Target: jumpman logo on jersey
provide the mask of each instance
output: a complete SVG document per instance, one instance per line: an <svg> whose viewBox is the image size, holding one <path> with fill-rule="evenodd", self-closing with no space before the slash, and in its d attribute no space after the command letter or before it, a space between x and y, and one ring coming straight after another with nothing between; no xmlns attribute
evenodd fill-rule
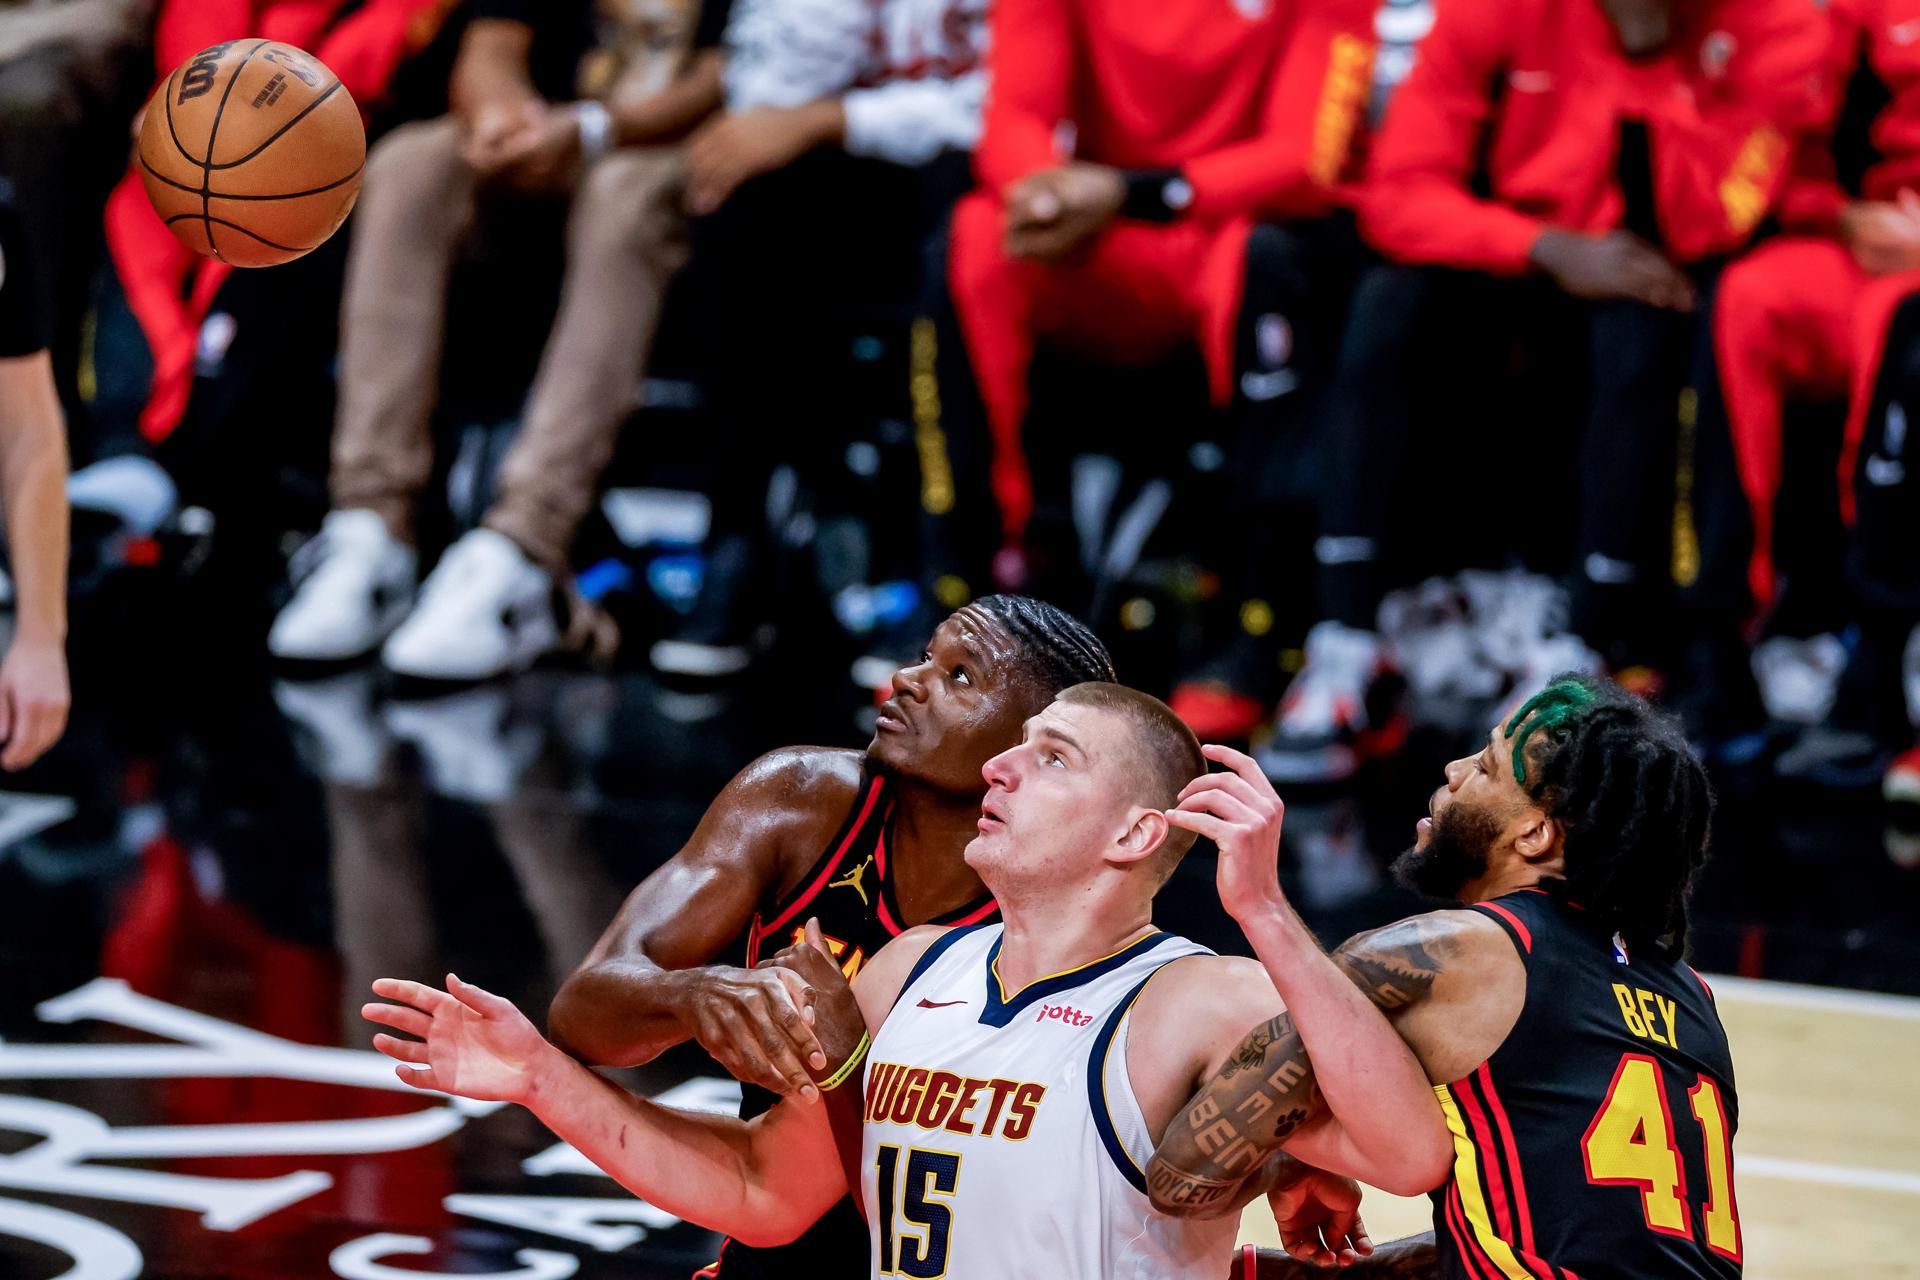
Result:
<svg viewBox="0 0 1920 1280"><path fill-rule="evenodd" d="M851 887L860 896L863 904L870 907L872 905L863 882L864 876L874 860L874 855L869 854L865 860L844 876L829 882L828 888Z"/></svg>

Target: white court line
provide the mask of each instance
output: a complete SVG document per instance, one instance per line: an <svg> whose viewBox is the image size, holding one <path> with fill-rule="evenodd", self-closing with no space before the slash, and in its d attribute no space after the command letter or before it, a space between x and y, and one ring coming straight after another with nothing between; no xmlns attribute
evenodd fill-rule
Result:
<svg viewBox="0 0 1920 1280"><path fill-rule="evenodd" d="M1745 978L1716 974L1704 974L1716 995L1724 994L1746 1002L1781 1006L1848 1012L1909 1021L1920 1021L1920 998Z"/></svg>
<svg viewBox="0 0 1920 1280"><path fill-rule="evenodd" d="M1914 1195L1920 1195L1920 1174L1853 1166L1830 1165L1776 1157L1737 1155L1735 1166L1737 1178L1760 1177Z"/></svg>

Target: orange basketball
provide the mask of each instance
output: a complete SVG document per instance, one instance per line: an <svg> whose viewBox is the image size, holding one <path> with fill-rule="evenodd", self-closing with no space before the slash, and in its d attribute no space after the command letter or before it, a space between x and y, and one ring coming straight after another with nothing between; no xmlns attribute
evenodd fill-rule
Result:
<svg viewBox="0 0 1920 1280"><path fill-rule="evenodd" d="M214 44L175 69L149 104L139 133L139 164L149 199L172 233L197 252L240 267L270 266L297 258L322 244L348 216L360 189L367 143L357 107L341 82L320 60L290 45L260 38Z"/></svg>

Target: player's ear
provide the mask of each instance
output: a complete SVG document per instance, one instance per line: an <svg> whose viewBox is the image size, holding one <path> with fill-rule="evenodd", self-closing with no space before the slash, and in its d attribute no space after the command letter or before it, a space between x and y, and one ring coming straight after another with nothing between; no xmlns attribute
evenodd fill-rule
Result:
<svg viewBox="0 0 1920 1280"><path fill-rule="evenodd" d="M1530 807L1522 816L1520 827L1513 840L1516 852L1530 865L1540 870L1556 874L1562 861L1562 828L1559 822L1537 807Z"/></svg>
<svg viewBox="0 0 1920 1280"><path fill-rule="evenodd" d="M1149 856L1162 847L1172 830L1162 810L1137 805L1128 812L1128 825L1109 854L1109 860L1118 863L1132 863Z"/></svg>

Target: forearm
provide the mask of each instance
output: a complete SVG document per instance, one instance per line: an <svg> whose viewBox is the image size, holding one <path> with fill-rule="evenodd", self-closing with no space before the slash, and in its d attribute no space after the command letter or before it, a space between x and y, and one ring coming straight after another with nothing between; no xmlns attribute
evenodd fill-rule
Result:
<svg viewBox="0 0 1920 1280"><path fill-rule="evenodd" d="M629 1067L648 1062L669 1048L690 1038L693 1030L684 1015L686 995L693 970L665 970L642 956L626 956L583 967L567 979L549 1009L549 1033L555 1044L571 1056L594 1066Z"/></svg>
<svg viewBox="0 0 1920 1280"><path fill-rule="evenodd" d="M1530 270L1530 251L1547 224L1513 208L1476 198L1464 187L1433 179L1392 180L1376 178L1361 202L1361 226L1366 239L1385 256L1398 262L1480 271L1499 276L1518 276Z"/></svg>
<svg viewBox="0 0 1920 1280"><path fill-rule="evenodd" d="M789 1231L779 1189L802 1171L760 1168L762 1153L753 1141L752 1124L731 1116L676 1111L634 1096L563 1055L554 1054L551 1067L541 1072L525 1104L548 1128L635 1195L668 1212L753 1245L781 1243Z"/></svg>
<svg viewBox="0 0 1920 1280"><path fill-rule="evenodd" d="M1423 1156L1424 1144L1408 1143L1408 1137L1434 1127L1437 1103L1419 1062L1374 1002L1392 1008L1423 996L1433 981L1431 972L1414 975L1388 970L1372 957L1347 957L1345 970L1326 954L1290 905L1284 902L1240 924L1286 1006L1305 1049L1312 1054L1312 1069L1326 1104L1353 1143L1379 1170L1399 1166L1403 1151ZM1414 1177L1426 1171L1425 1159L1414 1159L1406 1172ZM1395 984L1424 983L1419 991L1404 992Z"/></svg>
<svg viewBox="0 0 1920 1280"><path fill-rule="evenodd" d="M24 392L4 408L7 420L0 428L0 509L4 509L8 558L15 585L17 604L17 638L60 646L66 639L66 575L68 560L69 514L66 490L68 459L62 414L49 376L9 381L9 385ZM45 353L27 359L46 362Z"/></svg>
<svg viewBox="0 0 1920 1280"><path fill-rule="evenodd" d="M683 72L656 93L629 96L617 94L607 105L614 118L617 143L625 147L670 142L688 134L724 105L723 73L724 55L716 49L697 52Z"/></svg>
<svg viewBox="0 0 1920 1280"><path fill-rule="evenodd" d="M486 104L537 97L529 72L531 31L521 23L498 20L479 20L466 30L450 80L449 101L456 113L469 116Z"/></svg>
<svg viewBox="0 0 1920 1280"><path fill-rule="evenodd" d="M1388 1277L1424 1278L1439 1276L1437 1248L1433 1234L1429 1232L1378 1246L1370 1256L1350 1265L1336 1268L1321 1267L1298 1260L1278 1250L1260 1249L1257 1258L1257 1280L1384 1280ZM1237 1268L1232 1280L1241 1280Z"/></svg>

